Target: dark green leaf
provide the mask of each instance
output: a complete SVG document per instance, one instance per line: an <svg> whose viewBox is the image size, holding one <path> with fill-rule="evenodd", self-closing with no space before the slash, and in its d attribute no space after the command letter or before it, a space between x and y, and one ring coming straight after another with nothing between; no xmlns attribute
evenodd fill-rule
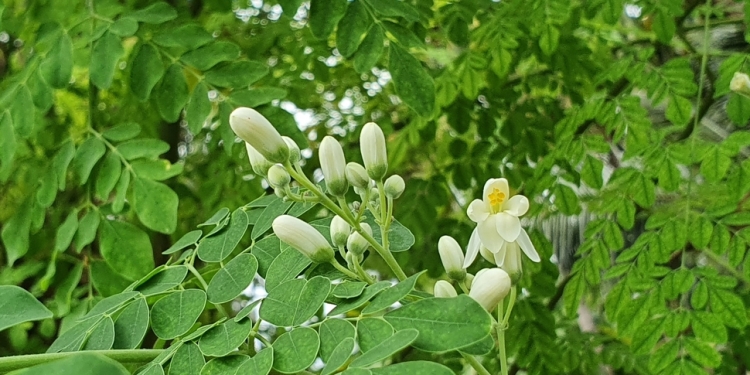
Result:
<svg viewBox="0 0 750 375"><path fill-rule="evenodd" d="M310 259L294 248L288 247L273 260L267 271L266 278L266 288L269 292L287 280L293 279L312 263Z"/></svg>
<svg viewBox="0 0 750 375"><path fill-rule="evenodd" d="M202 46L212 41L213 37L204 28L197 24L185 24L174 28L168 28L161 30L155 34L153 39L154 43L158 44L165 47L182 48L191 50Z"/></svg>
<svg viewBox="0 0 750 375"><path fill-rule="evenodd" d="M111 193L120 177L122 170L122 166L120 158L114 153L110 152L103 160L98 171L95 186L96 195L99 199L108 200Z"/></svg>
<svg viewBox="0 0 750 375"><path fill-rule="evenodd" d="M327 39L334 29L336 25L344 15L347 9L348 1L344 0L310 0L309 20L310 28L313 35L319 39Z"/></svg>
<svg viewBox="0 0 750 375"><path fill-rule="evenodd" d="M429 118L434 110L435 100L435 88L433 80L422 67L420 62L413 56L406 51L394 44L390 44L389 69L392 75L396 92L403 101L418 114L423 117Z"/></svg>
<svg viewBox="0 0 750 375"><path fill-rule="evenodd" d="M198 134L199 133L211 111L211 104L208 97L208 91L204 83L199 83L194 89L189 102L186 108L186 113L185 117L190 131L194 134Z"/></svg>
<svg viewBox="0 0 750 375"><path fill-rule="evenodd" d="M131 163L131 166L136 176L140 178L157 181L162 181L178 175L182 173L184 167L184 163L171 164L168 160L162 159L153 160L145 159L140 159Z"/></svg>
<svg viewBox="0 0 750 375"><path fill-rule="evenodd" d="M254 88L242 90L233 90L228 99L236 105L253 108L261 105L270 103L275 100L282 99L287 96L288 92L281 88L273 87L262 87L258 88Z"/></svg>
<svg viewBox="0 0 750 375"><path fill-rule="evenodd" d="M342 283L335 286L332 292L332 296L339 298L353 298L359 296L367 285L367 283L363 282L354 282L346 281Z"/></svg>
<svg viewBox="0 0 750 375"><path fill-rule="evenodd" d="M122 123L115 126L104 131L102 135L109 140L119 142L128 140L133 138L138 135L141 131L141 126L134 122L128 122L126 123Z"/></svg>
<svg viewBox="0 0 750 375"><path fill-rule="evenodd" d="M384 33L380 27L371 27L370 30L358 49L353 58L353 63L355 70L359 73L367 73L375 66L383 52L384 48Z"/></svg>
<svg viewBox="0 0 750 375"><path fill-rule="evenodd" d="M114 200L112 204L112 208L113 212L118 213L123 209L125 201L126 194L129 187L130 181L130 171L124 169L117 184L115 188L116 195Z"/></svg>
<svg viewBox="0 0 750 375"><path fill-rule="evenodd" d="M409 22L416 22L419 18L419 14L415 8L412 5L405 1L393 0L369 0L367 1L373 4L373 10L380 15L387 17L402 17Z"/></svg>
<svg viewBox="0 0 750 375"><path fill-rule="evenodd" d="M62 33L59 39L52 45L52 49L48 52L46 57L40 65L41 74L50 85L55 88L61 88L66 87L69 83L71 78L73 67L73 44L70 36L66 33Z"/></svg>
<svg viewBox="0 0 750 375"><path fill-rule="evenodd" d="M365 34L371 26L372 22L365 6L361 0L356 0L349 3L345 13L338 23L338 29L336 35L336 45L340 53L347 58L351 56L358 48Z"/></svg>
<svg viewBox="0 0 750 375"><path fill-rule="evenodd" d="M364 318L357 321L357 339L362 352L368 352L393 335L393 327L387 322L381 318Z"/></svg>
<svg viewBox="0 0 750 375"><path fill-rule="evenodd" d="M161 254L168 255L174 253L187 247L196 244L202 235L202 230L195 230L187 233Z"/></svg>
<svg viewBox="0 0 750 375"><path fill-rule="evenodd" d="M137 298L124 309L117 318L114 325L114 329L115 337L113 347L115 349L134 349L138 347L145 336L149 325L149 313L148 306L144 298Z"/></svg>
<svg viewBox="0 0 750 375"><path fill-rule="evenodd" d="M318 276L306 281L299 279L289 280L270 290L268 295L264 300L260 309L260 315L262 319L278 326L297 326L303 323L312 317L322 306L330 290L330 281L326 278Z"/></svg>
<svg viewBox="0 0 750 375"><path fill-rule="evenodd" d="M90 261L91 279L94 287L98 293L105 297L117 295L127 288L131 284L131 280L124 277L113 269L103 260Z"/></svg>
<svg viewBox="0 0 750 375"><path fill-rule="evenodd" d="M339 302L335 308L329 312L328 316L333 316L345 313L358 308L362 306L379 293L388 288L391 287L391 283L387 281L381 281L367 287L363 293L358 298L350 299Z"/></svg>
<svg viewBox="0 0 750 375"><path fill-rule="evenodd" d="M269 204L260 215L255 224L252 231L251 236L255 240L271 228L272 222L279 216L284 214L291 207L294 202L288 202L278 199Z"/></svg>
<svg viewBox="0 0 750 375"><path fill-rule="evenodd" d="M88 179L92 169L100 158L104 155L106 148L103 142L99 139L95 137L88 137L78 148L70 166L72 170L78 178L79 182L79 185L83 185Z"/></svg>
<svg viewBox="0 0 750 375"><path fill-rule="evenodd" d="M172 64L164 74L160 83L154 89L153 94L157 109L162 118L168 122L176 122L179 118L182 110L188 102L189 94L187 82L182 67L178 64Z"/></svg>
<svg viewBox="0 0 750 375"><path fill-rule="evenodd" d="M170 362L169 375L199 375L203 366L205 365L205 360L203 355L196 344L192 342L185 342L174 354Z"/></svg>
<svg viewBox="0 0 750 375"><path fill-rule="evenodd" d="M352 367L364 367L388 358L392 355L406 347L417 339L419 332L415 329L405 329L397 332L393 335L354 360L351 364Z"/></svg>
<svg viewBox="0 0 750 375"><path fill-rule="evenodd" d="M118 62L125 52L120 38L111 33L107 32L94 43L91 53L90 73L90 78L91 82L101 89L107 90L111 85Z"/></svg>
<svg viewBox="0 0 750 375"><path fill-rule="evenodd" d="M78 211L74 209L74 210L69 213L65 220L58 228L56 233L55 242L55 251L59 252L63 252L68 249L72 241L78 227Z"/></svg>
<svg viewBox="0 0 750 375"><path fill-rule="evenodd" d="M115 338L115 333L114 322L111 317L105 316L91 329L85 342L81 350L107 350L111 349Z"/></svg>
<svg viewBox="0 0 750 375"><path fill-rule="evenodd" d="M206 82L219 87L239 88L248 86L268 74L269 70L266 64L254 61L237 61L225 63L206 72L205 77Z"/></svg>
<svg viewBox="0 0 750 375"><path fill-rule="evenodd" d="M237 322L233 320L228 320L217 326L212 328L201 336L198 344L201 352L205 355L217 357L227 355L242 344L248 337L253 327L253 322L248 319Z"/></svg>
<svg viewBox="0 0 750 375"><path fill-rule="evenodd" d="M222 61L232 61L237 59L240 54L240 49L236 44L228 42L220 41L218 42L212 43L190 52L183 55L180 59L184 62L200 70L205 71Z"/></svg>
<svg viewBox="0 0 750 375"><path fill-rule="evenodd" d="M326 319L321 325L319 329L320 339L320 356L324 362L328 362L338 344L345 339L355 337L355 329L351 322L341 319L334 318L330 319ZM392 330L388 335L392 334Z"/></svg>
<svg viewBox="0 0 750 375"><path fill-rule="evenodd" d="M122 143L117 146L118 151L122 157L128 160L143 158L155 158L169 150L169 144L163 141L151 138L147 138L143 139L130 140Z"/></svg>
<svg viewBox="0 0 750 375"><path fill-rule="evenodd" d="M302 371L309 367L314 362L319 348L318 335L313 329L304 327L294 329L279 336L273 344L274 355L273 368L277 371L284 374L290 374Z"/></svg>
<svg viewBox="0 0 750 375"><path fill-rule="evenodd" d="M181 284L187 275L188 270L187 266L169 266L157 273L151 276L134 289L146 296L155 295L174 288Z"/></svg>
<svg viewBox="0 0 750 375"><path fill-rule="evenodd" d="M273 347L267 347L259 352L253 357L245 361L235 374L268 375L273 365Z"/></svg>
<svg viewBox="0 0 750 375"><path fill-rule="evenodd" d="M54 375L85 374L130 375L130 372L124 368L121 364L103 355L90 353L81 353L76 355L26 368L15 373L15 375L33 375L37 374Z"/></svg>
<svg viewBox="0 0 750 375"><path fill-rule="evenodd" d="M154 263L151 244L147 234L135 226L126 222L105 220L102 224L101 234L99 244L99 248L102 255L108 264L121 275L131 280L136 280L145 275L154 268Z"/></svg>
<svg viewBox="0 0 750 375"><path fill-rule="evenodd" d="M394 286L382 292L372 300L370 304L362 310L362 314L371 314L379 312L391 306L406 296L413 290L417 280L425 271L423 271L413 275Z"/></svg>
<svg viewBox="0 0 750 375"><path fill-rule="evenodd" d="M412 361L410 362L405 362L394 364L380 368L373 368L371 371L373 375L450 375L454 374L452 370L445 366L436 362L424 361Z"/></svg>
<svg viewBox="0 0 750 375"><path fill-rule="evenodd" d="M165 69L157 50L152 44L142 44L135 54L131 64L130 81L130 90L142 101L146 101L149 97L153 88L159 81L164 74Z"/></svg>
<svg viewBox="0 0 750 375"><path fill-rule="evenodd" d="M93 242L96 236L97 230L99 227L101 217L98 212L94 210L90 210L83 216L79 222L75 238L75 250L79 253L87 245Z"/></svg>
<svg viewBox="0 0 750 375"><path fill-rule="evenodd" d="M166 185L161 183L145 179L137 178L134 185L134 207L138 217L145 226L155 231L167 234L171 233L175 230L177 223L177 211L179 199L176 193Z"/></svg>
<svg viewBox="0 0 750 375"><path fill-rule="evenodd" d="M164 340L171 340L187 332L193 325L204 309L206 300L206 295L203 291L195 289L189 289L182 291L177 291L161 299L154 304L151 311L151 325L154 332L158 337Z"/></svg>
<svg viewBox="0 0 750 375"><path fill-rule="evenodd" d="M252 251L259 263L258 272L261 277L266 278L268 270L274 260L282 252L281 248L282 248L280 241L275 235L268 236L255 243ZM284 244L284 248L288 247Z"/></svg>
<svg viewBox="0 0 750 375"><path fill-rule="evenodd" d="M230 356L211 359L202 369L200 375L231 375L236 374L241 365L248 360L248 357L244 355L234 355Z"/></svg>
<svg viewBox="0 0 750 375"><path fill-rule="evenodd" d="M25 290L17 286L11 285L0 285L0 331L24 322L47 319L53 316L52 312L49 310L31 294Z"/></svg>
<svg viewBox="0 0 750 375"><path fill-rule="evenodd" d="M231 301L238 296L252 283L257 271L258 263L255 257L251 254L241 254L233 259L217 272L210 282L207 290L208 300L213 303L223 303Z"/></svg>
<svg viewBox="0 0 750 375"><path fill-rule="evenodd" d="M240 208L233 212L228 227L214 236L207 237L202 239L198 246L198 257L205 262L220 262L232 253L234 249L239 243L246 231L248 226L247 219L247 214Z"/></svg>
<svg viewBox="0 0 750 375"><path fill-rule="evenodd" d="M597 158L590 155L587 155L584 159L581 172L581 178L585 183L594 188L599 189L602 187L603 183L602 171L603 167L603 162Z"/></svg>
<svg viewBox="0 0 750 375"><path fill-rule="evenodd" d="M177 13L173 7L164 2L155 2L145 8L133 12L128 15L128 17L140 22L152 24L159 24L177 18Z"/></svg>

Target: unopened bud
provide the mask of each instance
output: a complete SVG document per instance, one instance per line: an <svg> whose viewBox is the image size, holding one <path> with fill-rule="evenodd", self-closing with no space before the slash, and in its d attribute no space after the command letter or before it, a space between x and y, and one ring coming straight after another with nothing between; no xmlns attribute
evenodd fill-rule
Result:
<svg viewBox="0 0 750 375"><path fill-rule="evenodd" d="M434 289L434 296L438 298L447 298L456 297L457 293L454 287L448 282L444 280L440 280L435 283Z"/></svg>
<svg viewBox="0 0 750 375"><path fill-rule="evenodd" d="M511 287L511 281L509 275L504 270L497 268L492 268L479 271L473 280L469 295L491 313L509 292Z"/></svg>
<svg viewBox="0 0 750 375"><path fill-rule="evenodd" d="M319 158L327 189L330 194L339 197L344 195L348 189L348 182L346 178L346 164L343 150L339 142L330 136L326 136L321 143L319 150Z"/></svg>
<svg viewBox="0 0 750 375"><path fill-rule="evenodd" d="M340 248L346 246L348 237L349 237L351 228L349 224L342 218L337 215L333 217L330 226L330 230L331 238L335 246Z"/></svg>
<svg viewBox="0 0 750 375"><path fill-rule="evenodd" d="M357 255L361 255L368 249L370 245L366 238L358 232L354 230L349 236L347 240L347 249L352 253ZM365 223L361 223L360 225L363 231L367 233L371 236L372 234L372 230L369 224Z"/></svg>
<svg viewBox="0 0 750 375"><path fill-rule="evenodd" d="M282 138L285 142L287 145L289 149L289 161L293 164L298 162L301 158L300 148L299 147L294 140L289 137L285 136L282 136Z"/></svg>
<svg viewBox="0 0 750 375"><path fill-rule="evenodd" d="M254 172L254 173L260 176L266 176L270 167L274 164L267 160L254 148L247 142L245 143L249 161Z"/></svg>
<svg viewBox="0 0 750 375"><path fill-rule="evenodd" d="M374 203L378 203L379 201L379 192L377 188L371 188L370 191L369 200Z"/></svg>
<svg viewBox="0 0 750 375"><path fill-rule="evenodd" d="M517 282L521 277L523 273L522 268L522 253L518 243L514 241L510 243L506 243L506 250L504 256L503 262L499 266L508 273L513 283Z"/></svg>
<svg viewBox="0 0 750 375"><path fill-rule="evenodd" d="M373 122L364 125L360 135L360 142L361 152L364 164L369 176L374 180L381 181L387 172L388 164L385 138L381 128Z"/></svg>
<svg viewBox="0 0 750 375"><path fill-rule="evenodd" d="M269 184L276 189L282 189L290 184L291 178L288 172L279 164L275 164L269 168L267 176Z"/></svg>
<svg viewBox="0 0 750 375"><path fill-rule="evenodd" d="M250 108L241 107L234 110L230 115L229 121L232 129L237 136L249 144L268 160L275 163L283 163L288 160L290 154L289 149L286 143L278 132L266 118L256 111Z"/></svg>
<svg viewBox="0 0 750 375"><path fill-rule="evenodd" d="M473 274L469 273L467 273L464 281L464 285L468 286L470 288L472 284L475 277Z"/></svg>
<svg viewBox="0 0 750 375"><path fill-rule="evenodd" d="M750 78L747 74L739 72L735 72L732 79L730 83L730 90L734 91L739 93L750 94Z"/></svg>
<svg viewBox="0 0 750 375"><path fill-rule="evenodd" d="M398 175L392 175L385 181L384 185L384 189L387 196L393 199L399 198L403 192L405 188L405 183L402 177Z"/></svg>
<svg viewBox="0 0 750 375"><path fill-rule="evenodd" d="M319 263L330 263L334 258L334 254L330 245L322 234L309 224L295 217L288 215L281 215L274 220L272 224L273 231L280 240L298 250L314 262Z"/></svg>
<svg viewBox="0 0 750 375"><path fill-rule="evenodd" d="M442 263L446 272L451 279L459 281L463 280L466 276L466 271L463 267L464 257L463 251L457 241L453 238L449 236L443 236L439 239L438 248Z"/></svg>
<svg viewBox="0 0 750 375"><path fill-rule="evenodd" d="M365 168L361 165L355 162L349 162L346 167L346 176L350 184L355 187L360 189L364 189L370 187L370 179Z"/></svg>

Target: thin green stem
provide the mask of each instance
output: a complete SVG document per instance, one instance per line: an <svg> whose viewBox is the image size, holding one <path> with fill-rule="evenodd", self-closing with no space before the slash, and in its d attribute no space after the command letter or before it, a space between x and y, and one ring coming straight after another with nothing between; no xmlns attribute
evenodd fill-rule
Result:
<svg viewBox="0 0 750 375"><path fill-rule="evenodd" d="M355 263L354 261L354 266L357 271L357 272L368 284L372 284L375 282L374 281L361 266L361 265L357 260Z"/></svg>
<svg viewBox="0 0 750 375"><path fill-rule="evenodd" d="M507 329L510 316L516 300L517 295L517 291L516 286L511 286L510 296L508 301L508 305L502 322L503 329Z"/></svg>
<svg viewBox="0 0 750 375"><path fill-rule="evenodd" d="M465 279L458 282L458 283L461 290L466 294L470 293L469 292L469 288L466 286Z"/></svg>
<svg viewBox="0 0 750 375"><path fill-rule="evenodd" d="M63 353L53 353L26 355L6 357L0 357L0 373L6 373L11 371L66 358L80 354L80 352L65 352ZM137 349L135 350L104 350L86 351L86 353L97 354L105 356L121 363L129 363L134 364L143 363L147 363L151 361L161 354L164 350L144 349Z"/></svg>
<svg viewBox="0 0 750 375"><path fill-rule="evenodd" d="M507 354L505 344L505 327L502 323L506 320L503 315L503 300L497 306L498 313L498 317L496 327L497 336L498 344L498 356L501 363L501 375L508 375L508 371Z"/></svg>
<svg viewBox="0 0 750 375"><path fill-rule="evenodd" d="M191 264L187 264L188 269L195 277L199 282L204 290L207 291L208 289L208 285L205 280L195 267ZM228 313L221 304L213 304L217 310L225 317L229 317Z"/></svg>
<svg viewBox="0 0 750 375"><path fill-rule="evenodd" d="M489 371L473 356L459 351L464 359L472 366L477 373L479 375L491 375Z"/></svg>
<svg viewBox="0 0 750 375"><path fill-rule="evenodd" d="M331 263L334 267L335 268L349 277L356 280L361 278L360 277L360 276L352 272L345 267L343 266L334 259Z"/></svg>
<svg viewBox="0 0 750 375"><path fill-rule="evenodd" d="M270 347L271 345L271 343L264 337L259 333L254 331L251 331L250 335L251 335L255 338L261 341L266 347Z"/></svg>

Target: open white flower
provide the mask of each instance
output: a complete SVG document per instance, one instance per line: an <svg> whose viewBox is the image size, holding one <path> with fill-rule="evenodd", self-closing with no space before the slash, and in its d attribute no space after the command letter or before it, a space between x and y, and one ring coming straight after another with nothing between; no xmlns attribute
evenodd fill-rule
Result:
<svg viewBox="0 0 750 375"><path fill-rule="evenodd" d="M521 226L519 217L526 213L529 207L529 201L525 196L519 195L510 197L508 183L505 178L489 179L484 186L482 200L474 200L470 205L467 211L469 218L477 224L468 244L464 267L468 267L476 258L479 253L480 246L483 246L493 254L501 251L506 243L516 242L527 256L534 262L539 262L540 258L527 233Z"/></svg>

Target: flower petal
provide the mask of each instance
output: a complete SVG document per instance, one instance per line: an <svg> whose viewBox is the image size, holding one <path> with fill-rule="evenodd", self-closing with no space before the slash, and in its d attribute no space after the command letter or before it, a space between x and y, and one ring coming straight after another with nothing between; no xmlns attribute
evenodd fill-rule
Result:
<svg viewBox="0 0 750 375"><path fill-rule="evenodd" d="M489 215L489 206L482 201L477 199L472 201L467 210L467 214L471 220L475 222L475 223L479 223L485 221Z"/></svg>
<svg viewBox="0 0 750 375"><path fill-rule="evenodd" d="M529 237L527 233L524 229L521 229L517 239L517 242L521 248L528 258L534 262L540 262L540 257Z"/></svg>
<svg viewBox="0 0 750 375"><path fill-rule="evenodd" d="M490 215L485 221L478 223L477 228L481 242L487 249L494 253L500 250L505 241L500 235L497 230L496 219L497 215Z"/></svg>
<svg viewBox="0 0 750 375"><path fill-rule="evenodd" d="M467 250L464 261L463 268L466 268L472 264L478 254L480 250L481 242L478 234L478 230L479 229L475 228L472 233L469 242L467 246Z"/></svg>
<svg viewBox="0 0 750 375"><path fill-rule="evenodd" d="M500 250L494 254L494 262L498 267L502 267L504 263L509 246L508 242L504 243Z"/></svg>
<svg viewBox="0 0 750 375"><path fill-rule="evenodd" d="M481 256L487 260L489 262L494 264L495 260L495 253L490 252L486 247L482 246L480 246L480 250L479 251Z"/></svg>
<svg viewBox="0 0 750 375"><path fill-rule="evenodd" d="M483 200L485 204L489 207L490 205L489 194L491 194L494 189L499 189L504 195L506 199L509 195L509 190L508 181L504 178L500 178L496 179L490 179L485 183L483 191Z"/></svg>
<svg viewBox="0 0 750 375"><path fill-rule="evenodd" d="M523 215L528 211L529 205L529 201L525 196L521 195L515 195L506 202L503 207L504 212L514 216L519 217Z"/></svg>
<svg viewBox="0 0 750 375"><path fill-rule="evenodd" d="M520 220L515 216L508 214L504 212L501 212L493 216L495 219L496 226L496 230L503 239L508 242L512 242L516 240L521 230Z"/></svg>

